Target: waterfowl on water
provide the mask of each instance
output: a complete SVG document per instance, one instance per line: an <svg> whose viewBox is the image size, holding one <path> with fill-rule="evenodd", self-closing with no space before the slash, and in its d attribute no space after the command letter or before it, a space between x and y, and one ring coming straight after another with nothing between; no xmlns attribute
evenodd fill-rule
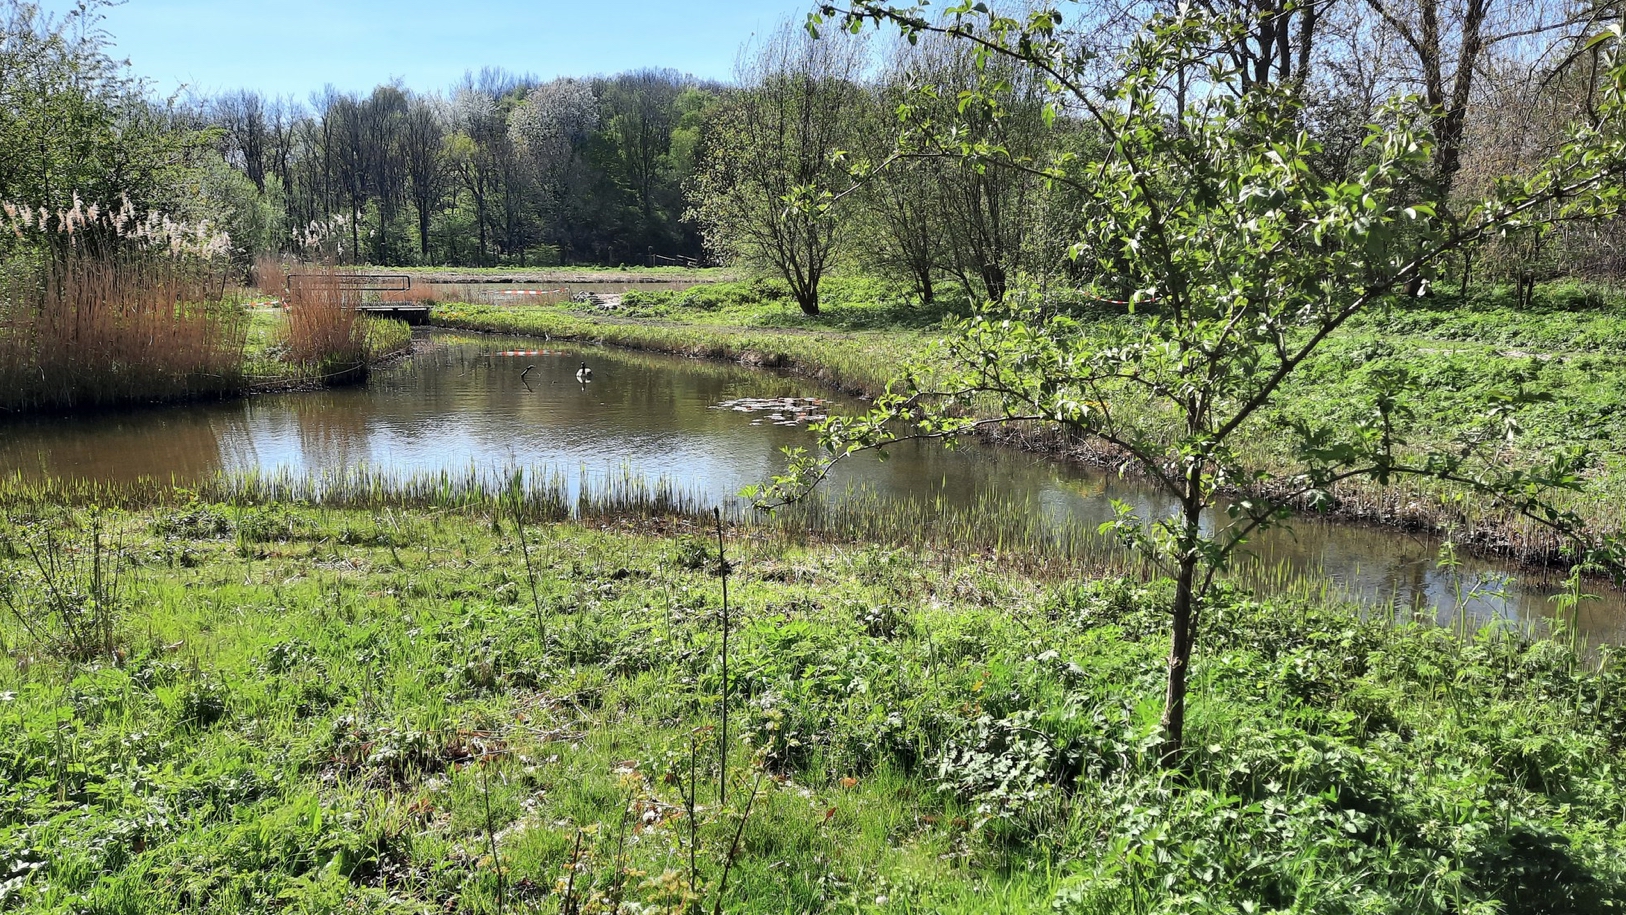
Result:
<svg viewBox="0 0 1626 915"><path fill-rule="evenodd" d="M521 380L525 380L527 375L535 368L534 364L527 366L522 372L520 376Z"/></svg>
<svg viewBox="0 0 1626 915"><path fill-rule="evenodd" d="M584 361L580 366L576 375L577 380L583 382L591 381L592 376L592 369L588 367Z"/></svg>

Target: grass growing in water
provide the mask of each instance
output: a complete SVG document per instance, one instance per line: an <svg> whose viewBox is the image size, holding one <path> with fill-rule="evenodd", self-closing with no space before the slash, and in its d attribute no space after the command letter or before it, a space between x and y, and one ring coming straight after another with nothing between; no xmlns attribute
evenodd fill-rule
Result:
<svg viewBox="0 0 1626 915"><path fill-rule="evenodd" d="M42 585L25 558L42 530L84 546L95 523L119 545L114 656L83 661L1 623L9 662L0 673L0 905L36 911L613 911L630 902L651 911L788 911L1327 912L1601 911L1626 899L1621 832L1626 713L1621 673L1582 660L1567 643L1495 628L1467 640L1425 624L1396 625L1321 603L1262 604L1232 593L1205 610L1212 648L1198 657L1190 755L1176 774L1155 759L1167 590L1116 578L1079 583L1025 575L1006 558L923 561L908 548L794 543L749 532L731 540L731 738L727 805L716 788L721 598L710 526L677 518L512 523L500 495L479 501L451 477L415 504L353 479L379 499L371 509L175 494L134 510L62 508L45 489L7 489L0 558L8 595L25 607Z"/></svg>

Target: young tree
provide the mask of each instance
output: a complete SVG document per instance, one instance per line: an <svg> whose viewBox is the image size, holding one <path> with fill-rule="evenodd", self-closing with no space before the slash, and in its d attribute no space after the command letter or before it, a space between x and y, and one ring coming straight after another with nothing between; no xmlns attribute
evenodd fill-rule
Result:
<svg viewBox="0 0 1626 915"><path fill-rule="evenodd" d="M740 74L740 88L721 104L713 122L708 151L695 179L692 218L699 223L713 251L777 271L787 282L797 303L807 315L819 314L819 284L844 245L849 227L836 216L834 194L849 183L846 171L836 160L854 140L851 110L862 102L863 88L858 82L864 61L863 48L857 40L812 41L804 33L787 28L776 31Z"/></svg>
<svg viewBox="0 0 1626 915"><path fill-rule="evenodd" d="M1320 150L1303 129L1292 85L1240 87L1241 75L1222 52L1239 23L1193 11L1150 21L1130 47L1111 90L1097 93L1075 78L1077 37L1059 29L1060 16L1046 9L1022 21L974 11L968 2L948 21L929 22L916 11L863 1L813 17L813 26L838 13L847 27L892 21L909 34L940 32L1044 74L1109 141L1104 157L1050 173L1081 195L1084 211L1075 251L1096 259L1096 294L1115 299L1126 289L1139 320L1093 326L1018 296L961 324L934 358L907 372L867 417L830 420L821 433L830 458L796 457L774 497L796 497L837 459L908 438L950 438L992 423L1051 423L1107 444L1172 498L1179 508L1169 517L1142 520L1121 504L1114 531L1168 572L1175 582L1163 723L1165 762L1178 761L1184 734L1187 672L1211 585L1256 532L1283 519L1293 506L1327 504L1341 481L1363 476L1382 483L1407 473L1446 479L1548 524L1569 528L1577 521L1542 501L1556 487L1575 487L1582 455L1566 450L1543 466L1505 467L1479 438L1435 447L1403 436L1407 384L1397 377L1373 392L1368 419L1351 427L1306 425L1290 430L1292 471L1274 475L1244 463L1235 452L1238 438L1258 426L1283 387L1350 319L1381 306L1455 252L1534 219L1578 217L1620 206L1626 69L1613 65L1599 125L1574 127L1570 141L1527 181L1504 183L1482 201L1451 214L1432 193L1430 119L1403 99L1392 102L1368 131L1365 170L1349 180L1318 178L1310 165ZM1193 96L1171 74L1195 69L1207 91ZM981 420L968 411L992 397L998 414ZM1487 428L1500 432L1503 417L1491 410Z"/></svg>

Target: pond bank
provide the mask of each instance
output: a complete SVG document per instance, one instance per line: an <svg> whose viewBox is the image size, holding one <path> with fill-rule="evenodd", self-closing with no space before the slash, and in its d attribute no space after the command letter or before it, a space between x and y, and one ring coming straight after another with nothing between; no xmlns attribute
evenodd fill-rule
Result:
<svg viewBox="0 0 1626 915"><path fill-rule="evenodd" d="M913 326L884 329L837 329L826 326L784 327L759 325L764 309L699 313L660 308L658 317L598 314L568 308L447 304L434 308L429 321L437 326L482 332L521 334L777 368L817 381L845 393L870 398L884 391L899 366L916 357L938 337L934 331ZM1326 517L1448 537L1468 551L1509 558L1532 567L1564 567L1562 544L1540 525L1506 513L1479 510L1456 488L1431 481L1403 479L1386 487L1358 481L1340 485L1335 506L1322 514ZM986 430L986 440L1097 467L1127 471L1125 455L1110 446L1066 435L1055 429L1010 427ZM1626 487L1626 479L1609 478L1568 505L1604 533L1620 533L1626 520L1617 501L1602 496ZM1271 467L1275 441L1257 434L1247 445L1262 466ZM1605 460L1621 460L1619 446ZM1336 391L1310 395L1332 399Z"/></svg>
<svg viewBox="0 0 1626 915"><path fill-rule="evenodd" d="M412 354L414 343L410 328L404 322L371 317L362 318L363 360L355 365L320 367L291 362L284 358L284 346L281 333L284 312L279 308L249 308L245 314L240 351L232 354L235 365L227 376L210 376L210 384L192 388L167 384L163 393L137 393L73 407L49 407L9 409L0 404L0 418L108 413L131 408L224 401L250 396L315 390L365 381L370 371L386 366ZM153 386L143 378L130 378L126 384L136 393Z"/></svg>

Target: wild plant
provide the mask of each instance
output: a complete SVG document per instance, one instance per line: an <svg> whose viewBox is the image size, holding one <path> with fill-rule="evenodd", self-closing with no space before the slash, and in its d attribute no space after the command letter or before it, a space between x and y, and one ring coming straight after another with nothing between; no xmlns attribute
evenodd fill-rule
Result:
<svg viewBox="0 0 1626 915"><path fill-rule="evenodd" d="M361 291L351 279L351 272L333 266L303 267L300 272L289 276L284 305L286 320L284 331L285 359L302 365L323 377L364 373L366 363L366 340L360 318Z"/></svg>
<svg viewBox="0 0 1626 915"><path fill-rule="evenodd" d="M116 211L76 200L73 209L55 213L0 203L0 227L34 248L34 258L15 258L0 266L0 409L62 409L140 399L171 398L232 391L241 386L246 328L243 311L224 297L229 239L205 223L185 224L155 212L140 217L127 199Z"/></svg>
<svg viewBox="0 0 1626 915"><path fill-rule="evenodd" d="M74 536L67 524L48 523L23 526L8 515L8 525L23 532L19 538L28 569L0 581L0 601L29 637L50 652L79 662L98 658L115 662L123 658L116 639L126 609L122 577L126 561L121 535L109 535L102 509L93 506L89 511L89 528Z"/></svg>
<svg viewBox="0 0 1626 915"><path fill-rule="evenodd" d="M497 908L499 915L506 910L507 894L506 877L496 838L496 828L490 800L490 760L482 759L479 763L481 793L485 833L490 860L496 877Z"/></svg>
<svg viewBox="0 0 1626 915"><path fill-rule="evenodd" d="M506 502L514 526L515 534L520 546L525 568L527 583L533 607L536 635L539 650L546 651L546 619L540 594L536 568L533 562L528 538L524 523L524 497L522 475L517 470L511 479Z"/></svg>
<svg viewBox="0 0 1626 915"><path fill-rule="evenodd" d="M718 546L718 567L722 593L721 630L721 681L719 693L720 707L719 761L719 802L726 804L727 790L729 715L729 642L730 622L728 588L729 567L724 550L724 533L720 509L714 509L714 516Z"/></svg>

